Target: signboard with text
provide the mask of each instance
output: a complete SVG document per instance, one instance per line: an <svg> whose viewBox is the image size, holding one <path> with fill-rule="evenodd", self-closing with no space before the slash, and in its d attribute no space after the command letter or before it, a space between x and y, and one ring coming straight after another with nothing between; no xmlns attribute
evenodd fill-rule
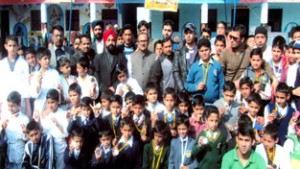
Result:
<svg viewBox="0 0 300 169"><path fill-rule="evenodd" d="M178 6L178 0L145 0L145 8L153 10L168 11L172 11L177 12Z"/></svg>

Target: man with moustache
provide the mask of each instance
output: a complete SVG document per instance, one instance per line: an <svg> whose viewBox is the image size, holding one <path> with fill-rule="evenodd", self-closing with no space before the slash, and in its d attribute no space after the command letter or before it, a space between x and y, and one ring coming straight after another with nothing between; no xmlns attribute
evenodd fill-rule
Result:
<svg viewBox="0 0 300 169"><path fill-rule="evenodd" d="M120 67L126 67L126 60L125 56L116 49L117 35L114 29L109 29L104 32L103 37L103 41L105 45L103 52L103 53L96 55L93 65L94 65L95 71L94 75L98 81L99 87L101 91L102 92L108 88L114 92L118 83L116 72L119 66Z"/></svg>
<svg viewBox="0 0 300 169"><path fill-rule="evenodd" d="M50 65L54 68L58 67L57 66L57 62L61 57L65 57L69 59L70 59L70 56L74 54L74 51L70 48L67 46L65 46L63 45L64 29L62 26L58 25L57 25L52 28L52 38L53 44L49 49L51 53Z"/></svg>
<svg viewBox="0 0 300 169"><path fill-rule="evenodd" d="M102 21L98 20L92 22L92 27L95 38L95 42L93 42L92 47L97 54L99 54L103 53L104 46L103 35L104 27L104 23Z"/></svg>
<svg viewBox="0 0 300 169"><path fill-rule="evenodd" d="M91 39L89 35L84 34L80 36L80 43L79 48L80 50L76 52L75 53L71 58L71 74L77 75L76 68L76 64L79 60L80 58L85 57L89 60L91 66L89 69L88 73L89 75L93 75L95 70L94 69L93 65L93 61L95 57L96 53L95 52L91 47Z"/></svg>

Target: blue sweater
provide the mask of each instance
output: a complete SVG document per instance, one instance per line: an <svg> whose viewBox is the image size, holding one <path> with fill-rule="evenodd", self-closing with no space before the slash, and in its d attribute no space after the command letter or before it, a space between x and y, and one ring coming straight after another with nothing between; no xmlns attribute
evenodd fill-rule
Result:
<svg viewBox="0 0 300 169"><path fill-rule="evenodd" d="M205 102L209 103L213 103L217 100L222 97L222 90L224 83L224 76L221 65L217 61L210 59L210 65L208 69L208 73L206 81L206 90L202 91L198 91L204 96ZM192 65L190 69L184 86L188 92L197 92L198 90L197 88L200 82L204 82L204 78L206 70L207 69L202 67L202 60L199 60Z"/></svg>

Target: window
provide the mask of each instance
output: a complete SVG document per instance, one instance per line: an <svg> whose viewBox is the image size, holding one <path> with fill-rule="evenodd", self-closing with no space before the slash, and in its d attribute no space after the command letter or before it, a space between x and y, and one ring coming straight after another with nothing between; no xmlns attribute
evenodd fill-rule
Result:
<svg viewBox="0 0 300 169"><path fill-rule="evenodd" d="M282 22L282 9L269 9L268 21L268 25L271 26L271 31L274 32L281 32Z"/></svg>
<svg viewBox="0 0 300 169"><path fill-rule="evenodd" d="M249 29L249 10L248 8L240 7L241 8L237 8L236 11L236 21L235 25L242 24L247 28L248 31ZM234 9L232 9L232 14L231 19L232 17L231 21L233 25L234 12Z"/></svg>
<svg viewBox="0 0 300 169"><path fill-rule="evenodd" d="M80 19L79 10L72 10L71 26L71 31L79 31L80 29ZM69 30L69 24L70 14L70 10L66 10L66 30Z"/></svg>
<svg viewBox="0 0 300 169"><path fill-rule="evenodd" d="M102 12L102 20L113 20L118 19L118 13L117 9L103 9Z"/></svg>
<svg viewBox="0 0 300 169"><path fill-rule="evenodd" d="M40 10L32 10L31 13L31 30L34 31L40 31L41 29L41 19Z"/></svg>
<svg viewBox="0 0 300 169"><path fill-rule="evenodd" d="M173 32L174 30L174 32L178 32L179 30L179 9L176 13L174 12L164 12L163 15L163 21L168 20L170 20L174 22Z"/></svg>
<svg viewBox="0 0 300 169"><path fill-rule="evenodd" d="M217 22L217 9L209 9L208 12L208 28L210 28L212 32L216 32Z"/></svg>

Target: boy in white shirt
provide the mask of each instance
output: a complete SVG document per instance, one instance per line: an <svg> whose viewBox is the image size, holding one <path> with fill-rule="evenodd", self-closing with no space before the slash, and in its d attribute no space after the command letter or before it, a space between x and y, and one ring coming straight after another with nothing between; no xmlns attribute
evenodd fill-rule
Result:
<svg viewBox="0 0 300 169"><path fill-rule="evenodd" d="M76 65L76 68L78 75L77 81L80 86L82 90L82 93L81 98L85 97L89 97L93 99L94 99L98 98L99 94L99 86L95 77L89 75L88 72L90 65L90 63L88 59L84 57L80 58Z"/></svg>
<svg viewBox="0 0 300 169"><path fill-rule="evenodd" d="M7 156L7 160L5 168L16 169L21 169L22 167L22 162L24 154L25 142L28 140L26 136L26 125L28 124L29 120L27 116L23 114L20 110L21 106L21 96L18 92L14 91L8 95L7 100L8 113L4 114L4 116L2 116L2 120L1 132L5 132L6 137L8 145Z"/></svg>

